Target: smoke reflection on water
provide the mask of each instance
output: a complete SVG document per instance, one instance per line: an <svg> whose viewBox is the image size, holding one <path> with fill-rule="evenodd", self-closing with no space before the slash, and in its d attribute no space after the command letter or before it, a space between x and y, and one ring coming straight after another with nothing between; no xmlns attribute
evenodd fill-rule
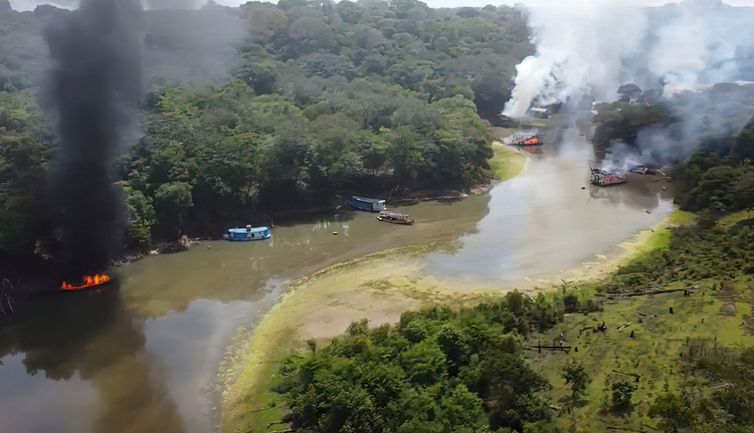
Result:
<svg viewBox="0 0 754 433"><path fill-rule="evenodd" d="M257 318L273 304L285 286L283 281L271 281L255 301L224 302L197 299L184 310L146 320L135 317L124 303L116 283L100 290L64 296L44 296L29 301L12 322L0 329L0 390L6 397L0 407L3 431L74 433L88 432L109 433L123 431L180 433L213 431L214 419L209 400L217 397L211 393L218 365L228 341L237 327Z"/></svg>

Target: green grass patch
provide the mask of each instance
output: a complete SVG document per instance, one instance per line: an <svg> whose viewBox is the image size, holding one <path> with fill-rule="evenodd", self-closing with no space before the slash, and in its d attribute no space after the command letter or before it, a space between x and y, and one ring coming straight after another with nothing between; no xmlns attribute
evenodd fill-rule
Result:
<svg viewBox="0 0 754 433"><path fill-rule="evenodd" d="M520 174L524 170L527 157L518 151L508 147L500 143L493 143L493 149L494 155L489 161L490 166L497 180L504 181L512 178Z"/></svg>
<svg viewBox="0 0 754 433"><path fill-rule="evenodd" d="M582 315L570 315L549 332L535 336L532 339L548 343L559 339L562 333L569 345L577 347L579 352L563 353L531 353L530 359L537 371L554 386L547 394L551 401L564 412L554 418L561 431L606 431L605 426L640 430L643 426L656 426L657 422L648 416L649 408L657 396L667 390L677 393L681 391L707 393L711 385L704 377L685 374L685 364L690 362L689 342L705 342L707 351L712 352L715 347L740 348L754 346L754 335L741 323L751 315L754 286L750 278L743 277L738 281L725 284L738 300L735 315L721 315L721 307L727 302L717 297L721 282L713 280L705 281L697 292L685 297L682 292L633 298L605 303L603 311ZM573 408L569 414L565 407L570 391L561 376L561 369L572 360L582 363L591 380L579 407ZM626 380L637 386L632 398L633 410L628 414L621 416L608 411L611 383ZM607 332L595 332L589 327L596 327L603 322L607 325ZM631 374L640 375L638 383Z"/></svg>
<svg viewBox="0 0 754 433"><path fill-rule="evenodd" d="M696 222L696 216L694 213L681 210L676 210L670 215L668 220L668 224L673 225L690 225Z"/></svg>
<svg viewBox="0 0 754 433"><path fill-rule="evenodd" d="M742 210L725 216L718 220L718 226L724 229L728 229L732 227L740 222L747 220L749 217L754 218L754 212L750 212L746 210Z"/></svg>
<svg viewBox="0 0 754 433"><path fill-rule="evenodd" d="M696 216L692 213L680 210L677 210L670 214L664 223L659 227L653 230L640 247L640 252L645 253L663 249L667 249L670 245L670 241L673 227L693 225L696 220Z"/></svg>

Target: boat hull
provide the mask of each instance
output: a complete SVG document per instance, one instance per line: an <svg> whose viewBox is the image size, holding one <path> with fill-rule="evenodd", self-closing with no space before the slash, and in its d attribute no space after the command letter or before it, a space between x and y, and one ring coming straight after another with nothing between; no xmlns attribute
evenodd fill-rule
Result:
<svg viewBox="0 0 754 433"><path fill-rule="evenodd" d="M269 239L271 238L271 234L260 237L250 238L252 237L246 238L233 238L226 234L222 236L226 240L234 242L247 242L264 240Z"/></svg>
<svg viewBox="0 0 754 433"><path fill-rule="evenodd" d="M393 212L383 211L376 217L378 221L385 222L402 225L413 225L415 221L414 219L407 215L394 213Z"/></svg>
<svg viewBox="0 0 754 433"><path fill-rule="evenodd" d="M377 219L378 220L382 222L384 222L401 225L413 225L415 221L406 221L394 220L386 218L383 218L378 216Z"/></svg>
<svg viewBox="0 0 754 433"><path fill-rule="evenodd" d="M267 226L257 227L251 227L250 225L244 228L232 228L227 230L223 237L226 240L237 242L242 242L255 241L269 239L271 236L271 230Z"/></svg>
<svg viewBox="0 0 754 433"><path fill-rule="evenodd" d="M619 181L615 181L601 182L593 181L592 184L596 186L604 187L615 186L623 184L628 182L625 180L621 180Z"/></svg>

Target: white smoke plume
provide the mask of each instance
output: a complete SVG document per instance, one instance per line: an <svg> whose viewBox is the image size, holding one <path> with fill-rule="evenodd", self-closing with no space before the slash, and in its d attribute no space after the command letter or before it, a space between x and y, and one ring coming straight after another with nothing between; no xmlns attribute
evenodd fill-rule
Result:
<svg viewBox="0 0 754 433"><path fill-rule="evenodd" d="M642 10L615 0L597 0L594 4L574 6L566 2L559 6L531 9L530 24L533 29L538 53L525 59L517 67L517 74L511 100L506 104L504 114L515 118L522 117L532 105L547 105L559 102L577 102L584 96L592 96L600 100L615 93L621 81L623 58L636 54L645 32L646 18Z"/></svg>
<svg viewBox="0 0 754 433"><path fill-rule="evenodd" d="M596 100L614 100L619 84L635 83L644 88L652 88L663 82L665 96L684 90L695 90L723 81L752 79L750 55L754 52L754 9L729 6L718 0L685 0L680 3L651 8L634 6L627 0L599 0L586 7L571 6L567 0L560 6L532 9L530 15L537 52L517 66L517 76L511 98L505 107L504 114L514 118L524 116L530 107L558 102L576 104L584 97Z"/></svg>

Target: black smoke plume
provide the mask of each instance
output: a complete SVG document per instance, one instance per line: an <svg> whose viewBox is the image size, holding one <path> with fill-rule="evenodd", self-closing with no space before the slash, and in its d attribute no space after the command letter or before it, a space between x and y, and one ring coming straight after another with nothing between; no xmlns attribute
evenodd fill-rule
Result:
<svg viewBox="0 0 754 433"><path fill-rule="evenodd" d="M135 115L142 89L143 11L140 0L82 0L79 8L50 25L44 32L53 63L50 79L50 91L57 117L60 147L56 156L51 188L59 224L65 277L74 279L106 268L121 238L126 214L121 194L113 183L112 168L116 157L136 138Z"/></svg>

